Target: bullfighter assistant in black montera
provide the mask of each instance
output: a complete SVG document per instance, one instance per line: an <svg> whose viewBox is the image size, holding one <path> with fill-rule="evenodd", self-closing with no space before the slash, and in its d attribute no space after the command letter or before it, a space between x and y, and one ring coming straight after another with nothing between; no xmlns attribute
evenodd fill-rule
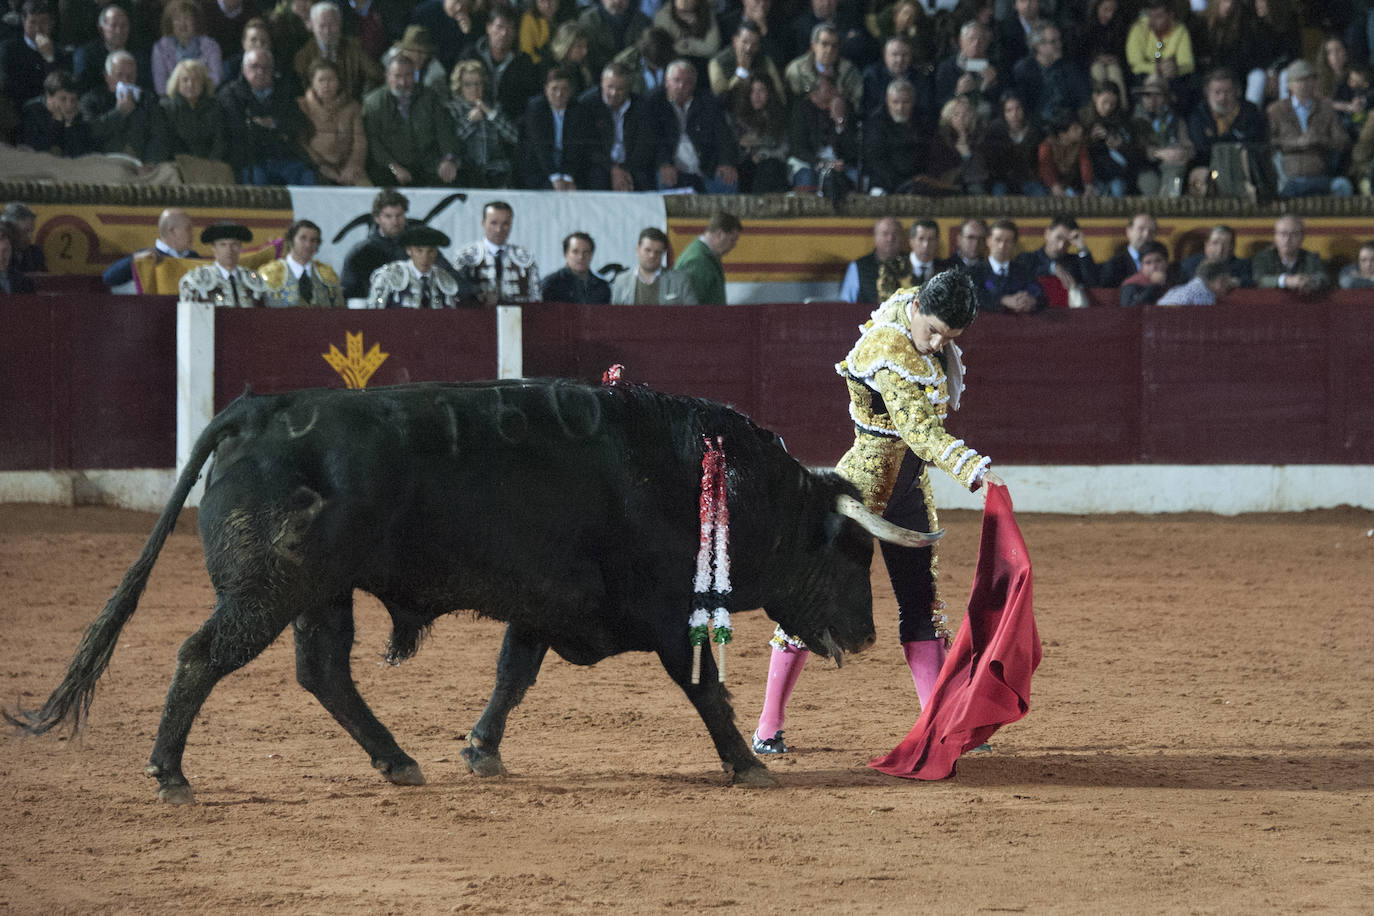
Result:
<svg viewBox="0 0 1374 916"><path fill-rule="evenodd" d="M147 772L158 780L158 797L175 804L194 801L181 761L193 719L218 680L257 657L288 625L294 628L298 680L354 738L389 782L421 785L422 773L360 697L349 670L355 588L377 595L393 619L387 659L396 664L413 654L436 617L463 608L507 623L493 693L463 752L473 773L504 774L499 749L507 717L533 683L547 649L585 666L627 650L654 651L699 712L733 781L755 786L774 782L734 725L732 708L708 652L700 684L691 684L688 627L698 535L698 500L704 435L722 436L730 460L726 486L731 518L731 612L759 607L814 650L836 658L874 642L869 574L873 534L916 546L935 537L898 529L862 507L854 487L835 474L809 471L787 454L775 436L727 407L630 386L594 387L559 381L514 381L242 396L213 419L198 441L145 548L83 639L67 675L40 709L5 715L34 734L66 722L79 729L123 626L134 612L155 560L206 460L215 455L198 515L207 566L218 597L211 617L182 645Z"/></svg>

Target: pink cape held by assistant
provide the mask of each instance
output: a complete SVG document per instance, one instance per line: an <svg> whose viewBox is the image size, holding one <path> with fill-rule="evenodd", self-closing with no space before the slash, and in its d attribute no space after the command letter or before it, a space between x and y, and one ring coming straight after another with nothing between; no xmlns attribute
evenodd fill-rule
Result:
<svg viewBox="0 0 1374 916"><path fill-rule="evenodd" d="M886 755L870 761L869 766L897 777L936 780L953 775L958 756L986 742L1000 726L1019 720L1028 710L1032 675L1041 660L1041 648L1033 611L1031 566L1024 540L1014 518L1010 497L1005 486L992 486L985 503L978 560L966 618L937 680L929 703L906 738Z"/></svg>

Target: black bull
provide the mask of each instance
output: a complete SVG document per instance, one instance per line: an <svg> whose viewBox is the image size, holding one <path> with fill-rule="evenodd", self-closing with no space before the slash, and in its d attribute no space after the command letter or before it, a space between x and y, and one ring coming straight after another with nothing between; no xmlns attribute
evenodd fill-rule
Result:
<svg viewBox="0 0 1374 916"><path fill-rule="evenodd" d="M254 659L290 624L294 629L298 680L368 753L374 766L393 784L422 784L420 770L368 708L352 681L353 591L363 589L382 601L393 621L386 659L396 664L413 654L436 617L463 608L507 623L493 693L463 752L470 769L482 776L505 773L498 751L508 715L532 684L548 648L582 666L628 650L654 651L699 712L733 780L763 786L774 782L741 736L708 648L699 685L690 683L689 617L699 530L698 505L704 435L724 437L730 517L731 612L758 607L823 655L862 650L874 641L869 574L874 534L928 544L930 537L881 529L882 521L856 504L854 488L833 472L811 472L788 455L777 438L726 406L624 386L600 388L559 381L515 381L471 384L427 384L358 391L310 390L271 396L243 395L212 420L196 445L143 551L83 638L65 678L40 710L5 715L30 733L42 733L65 721L79 729L122 627L133 614L154 562L205 462L215 454L198 517L206 562L217 596L213 614L181 647L148 769L166 802L193 801L181 762L192 721L218 680Z"/></svg>

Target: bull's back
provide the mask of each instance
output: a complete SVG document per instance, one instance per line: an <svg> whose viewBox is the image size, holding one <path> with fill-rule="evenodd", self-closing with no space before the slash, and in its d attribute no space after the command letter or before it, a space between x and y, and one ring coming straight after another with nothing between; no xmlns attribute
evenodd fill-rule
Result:
<svg viewBox="0 0 1374 916"><path fill-rule="evenodd" d="M530 589L591 590L605 563L624 562L626 553L681 552L680 536L645 543L650 529L690 532L696 499L693 468L678 457L682 434L666 419L640 409L627 412L625 399L600 389L564 382L428 384L356 391L322 389L243 399L234 406L246 414L238 435L220 444L200 517L217 586L261 564L244 562L247 555L291 543L296 564L320 587L385 590L402 584L429 594L457 595L472 584L516 577Z"/></svg>

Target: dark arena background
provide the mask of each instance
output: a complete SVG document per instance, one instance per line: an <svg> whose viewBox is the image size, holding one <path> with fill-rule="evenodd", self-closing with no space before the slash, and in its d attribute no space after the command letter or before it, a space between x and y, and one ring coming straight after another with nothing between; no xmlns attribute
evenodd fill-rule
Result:
<svg viewBox="0 0 1374 916"><path fill-rule="evenodd" d="M352 670L363 696L425 772L425 787L390 786L321 706L297 685L289 635L215 689L193 727L184 765L199 804L163 806L144 770L179 647L214 605L192 508L185 511L113 656L82 734L3 739L0 758L0 911L18 913L789 913L1367 913L1374 890L1374 678L1367 660L1374 649L1374 407L1374 300L1344 292L1299 301L1257 290L1215 309L1119 309L1099 290L1096 307L1031 317L983 316L965 336L970 391L952 429L995 458L1015 502L1035 572L1035 611L1044 653L1026 715L941 782L898 781L865 766L905 736L919 710L897 640L895 604L880 562L872 570L878 645L836 667L813 657L787 712L788 755L766 761L783 785L773 790L732 789L697 715L654 657L629 653L585 669L552 657L512 719L502 750L509 778L478 780L458 754L491 689L502 627L461 612L440 620L414 659L382 667L390 621L378 601L359 593ZM243 391L344 384L326 354L386 353L366 383L495 377L507 363L511 336L497 313L223 312L213 317L207 365L180 365L176 299L105 296L91 283L90 266L47 279L36 296L7 298L0 310L0 674L6 708L39 706L63 675L84 630L143 546L178 460L179 380L198 378L215 410ZM533 305L519 315L521 372L593 380L616 361L638 382L735 403L810 464L833 464L850 436L841 381L832 373L868 307L793 300L671 310ZM800 259L825 283L871 246L872 211L824 212L792 204L796 212L744 214L742 250L725 260L731 286L774 282ZM941 587L954 623L962 619L978 548L978 498L942 497ZM740 730L751 732L762 700L772 623L760 612L737 615L728 676ZM80 216L102 253L119 246L80 207L139 221L172 201L75 202L24 190L46 221ZM1217 221L1236 223L1258 245L1276 210L1162 205L1159 220L1175 241ZM1307 230L1326 254L1351 254L1371 215L1315 200ZM258 218L264 240L292 216L281 198L184 201L206 222L218 207ZM1080 217L1101 260L1119 237L1129 211L1102 200ZM678 249L704 225L705 201L670 202L667 231ZM886 201L904 220L934 209L948 247L954 201ZM1046 212L1021 211L1023 249L1037 247ZM831 260L809 258L803 246L834 238Z"/></svg>

